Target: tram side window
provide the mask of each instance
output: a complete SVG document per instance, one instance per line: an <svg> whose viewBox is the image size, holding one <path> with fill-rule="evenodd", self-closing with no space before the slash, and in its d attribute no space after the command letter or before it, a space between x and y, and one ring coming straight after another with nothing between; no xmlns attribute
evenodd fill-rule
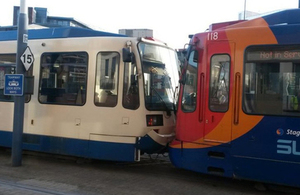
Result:
<svg viewBox="0 0 300 195"><path fill-rule="evenodd" d="M0 54L0 101L14 102L14 96L6 95L4 95L5 79L5 75L8 74L15 74L16 72L16 54ZM31 67L25 74L25 76L31 74L32 76L32 68L34 66L31 66ZM30 95L25 95L25 102L29 102L30 98Z"/></svg>
<svg viewBox="0 0 300 195"><path fill-rule="evenodd" d="M66 53L46 53L41 56L41 69L40 78L39 93L38 98L41 103L54 104L77 105L84 105L86 101L87 72L88 58L87 53L83 52L70 52Z"/></svg>
<svg viewBox="0 0 300 195"><path fill-rule="evenodd" d="M124 108L130 109L134 110L138 108L140 104L139 101L139 95L138 78L138 74L136 65L133 63L125 63L124 71L123 90L123 101L122 103Z"/></svg>
<svg viewBox="0 0 300 195"><path fill-rule="evenodd" d="M253 47L246 50L246 56L243 96L243 108L244 112L251 114L276 115L293 116L300 116L300 50L290 46L266 46L264 47Z"/></svg>
<svg viewBox="0 0 300 195"><path fill-rule="evenodd" d="M225 112L228 110L229 104L229 89L230 67L230 59L229 55L225 54L220 54L212 56L211 61L210 85L209 96L209 107L211 111L218 112Z"/></svg>
<svg viewBox="0 0 300 195"><path fill-rule="evenodd" d="M194 61L194 56L197 55L196 51L192 51L190 55L189 56L187 68L185 74L183 91L182 102L182 110L185 112L192 112L196 109L197 91L197 85L198 63Z"/></svg>
<svg viewBox="0 0 300 195"><path fill-rule="evenodd" d="M94 102L96 106L109 107L114 107L117 105L118 91L119 66L120 61L120 57L119 53L115 52L100 52L97 56L96 79L95 92L94 97Z"/></svg>

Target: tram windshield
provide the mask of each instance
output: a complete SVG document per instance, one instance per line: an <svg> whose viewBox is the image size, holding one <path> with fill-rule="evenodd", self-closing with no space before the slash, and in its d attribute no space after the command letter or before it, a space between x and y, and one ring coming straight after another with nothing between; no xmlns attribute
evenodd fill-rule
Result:
<svg viewBox="0 0 300 195"><path fill-rule="evenodd" d="M161 46L141 42L139 45L140 56L142 61L142 68L144 79L145 100L146 108L149 110L163 110L170 111L174 109L174 104L177 102L174 98L175 87L177 87L178 79L178 71L179 63L176 52L172 49Z"/></svg>

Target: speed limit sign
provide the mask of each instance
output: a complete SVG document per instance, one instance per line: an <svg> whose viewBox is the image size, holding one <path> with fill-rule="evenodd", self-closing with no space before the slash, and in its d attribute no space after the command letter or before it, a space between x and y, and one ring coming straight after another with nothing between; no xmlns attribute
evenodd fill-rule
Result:
<svg viewBox="0 0 300 195"><path fill-rule="evenodd" d="M22 63L23 63L24 66L25 68L27 72L33 63L34 61L34 56L29 47L28 45L24 52L21 56L20 58Z"/></svg>

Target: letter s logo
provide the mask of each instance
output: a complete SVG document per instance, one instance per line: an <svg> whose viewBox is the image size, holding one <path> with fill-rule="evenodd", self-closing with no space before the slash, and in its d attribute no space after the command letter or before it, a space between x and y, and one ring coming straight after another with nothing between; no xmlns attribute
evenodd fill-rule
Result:
<svg viewBox="0 0 300 195"><path fill-rule="evenodd" d="M290 145L288 145L286 144L290 144L293 142L290 140L284 140L278 139L280 140L276 140L278 141L276 142L280 144L277 144L277 153L282 154L290 154L292 153L292 149ZM284 143L285 145L283 145Z"/></svg>

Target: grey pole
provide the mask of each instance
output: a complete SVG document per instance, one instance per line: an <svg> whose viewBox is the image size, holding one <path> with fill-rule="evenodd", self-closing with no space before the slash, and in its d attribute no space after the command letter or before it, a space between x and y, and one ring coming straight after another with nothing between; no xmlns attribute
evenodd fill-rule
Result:
<svg viewBox="0 0 300 195"><path fill-rule="evenodd" d="M24 114L24 102L25 98L23 94L22 96L14 96L14 117L13 124L12 147L12 166L16 167L22 165L22 138L23 134ZM27 13L26 0L20 0L20 10L18 22L18 31L17 44L16 67L16 74L23 74L23 76L25 72L25 68L20 59L22 54L25 50L27 46L28 36L27 24L28 22Z"/></svg>
<svg viewBox="0 0 300 195"><path fill-rule="evenodd" d="M244 2L244 21L246 18L246 0ZM299 0L299 1L300 1L300 0Z"/></svg>

